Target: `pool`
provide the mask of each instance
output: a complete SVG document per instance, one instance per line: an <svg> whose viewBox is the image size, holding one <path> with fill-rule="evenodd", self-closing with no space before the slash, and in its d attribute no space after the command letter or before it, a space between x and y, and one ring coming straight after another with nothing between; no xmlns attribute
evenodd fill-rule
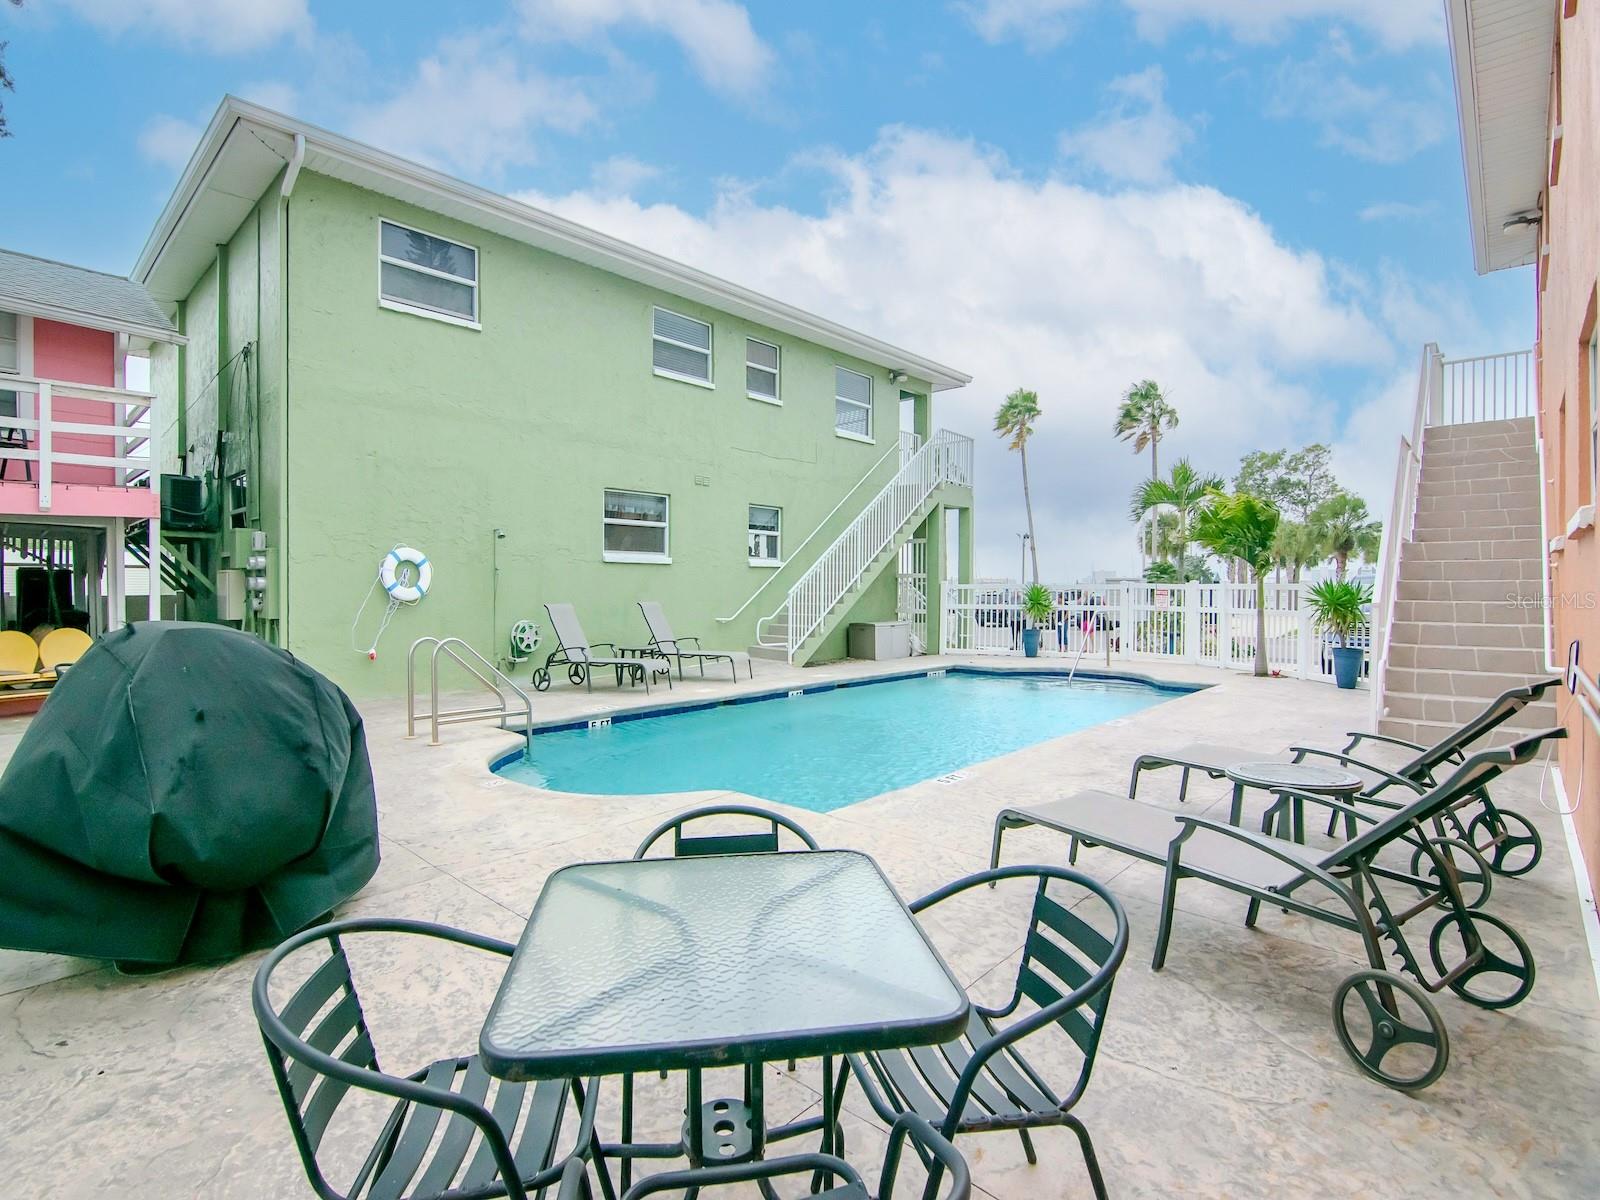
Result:
<svg viewBox="0 0 1600 1200"><path fill-rule="evenodd" d="M1160 704L1196 688L1121 679L1079 677L1069 682L1061 675L953 669L881 681L822 686L786 696L749 698L634 717L615 716L612 724L535 731L529 758L519 752L495 764L500 775L541 788L585 794L647 794L713 790L738 792L822 813Z"/></svg>

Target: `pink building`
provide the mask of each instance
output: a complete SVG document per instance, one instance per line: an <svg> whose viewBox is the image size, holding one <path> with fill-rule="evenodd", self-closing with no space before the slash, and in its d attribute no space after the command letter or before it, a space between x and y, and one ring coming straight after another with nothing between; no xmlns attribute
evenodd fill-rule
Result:
<svg viewBox="0 0 1600 1200"><path fill-rule="evenodd" d="M162 419L141 370L153 343L184 341L148 293L132 280L0 249L0 627L32 631L43 626L79 625L96 634L121 625L130 616L159 616L159 587L149 587L143 565L159 554L159 493L152 486L151 464L158 464ZM141 386L129 388L130 358ZM138 597L131 606L128 596L131 574Z"/></svg>

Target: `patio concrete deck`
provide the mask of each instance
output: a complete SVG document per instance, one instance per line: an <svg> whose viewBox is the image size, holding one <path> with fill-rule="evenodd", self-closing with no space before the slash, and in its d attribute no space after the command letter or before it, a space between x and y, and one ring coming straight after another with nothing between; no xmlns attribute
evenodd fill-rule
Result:
<svg viewBox="0 0 1600 1200"><path fill-rule="evenodd" d="M1535 819L1545 838L1545 860L1529 878L1497 880L1489 909L1517 926L1535 950L1539 979L1530 1000L1506 1012L1482 1012L1447 994L1437 1000L1451 1034L1452 1060L1444 1079L1417 1097L1390 1091L1361 1077L1338 1047L1328 1014L1334 986L1362 962L1354 936L1269 909L1253 932L1242 927L1243 900L1191 882L1180 891L1180 913L1166 970L1149 970L1160 872L1098 849L1084 853L1079 866L1109 884L1130 912L1133 944L1116 986L1096 1076L1078 1111L1094 1134L1111 1194L1124 1197L1333 1195L1387 1197L1432 1194L1595 1197L1600 1187L1600 1004L1560 822L1533 766L1499 785L1498 799ZM19 1197L309 1197L249 1009L249 983L259 958L134 980L98 963L0 951L0 1194ZM364 704L378 789L384 860L376 878L340 912L431 919L516 939L549 871L574 861L625 856L657 820L715 795L596 797L540 792L492 776L486 762L516 744L514 737L484 725L447 729L442 747L405 739L402 707ZM869 851L908 899L985 865L993 816L1001 807L1092 786L1121 791L1136 752L1196 740L1280 748L1296 740L1330 743L1339 731L1368 725L1370 696L1318 684L1178 668L1158 673L1214 687L967 769L957 782L930 781L825 814L792 812L823 844ZM473 1047L499 964L410 952L373 960L362 988L388 1068L410 1068L440 1053ZM1009 993L1021 932L1019 899L1002 891L961 900L963 923L932 921L929 928L959 976L987 1000ZM1075 1140L1065 1130L1037 1134L1040 1165L1027 1167L1017 1138L994 1133L961 1140L983 1194L1017 1200L1089 1194ZM846 664L800 671L758 662L755 683L685 683L649 703L760 690L896 669L896 664ZM644 694L598 687L592 697L563 685L536 700L541 721L646 703ZM815 1069L796 1071L769 1070L769 1113L777 1121L816 1109ZM643 1083L640 1136L675 1134L677 1080ZM847 1132L851 1158L869 1165L881 1152L881 1135L852 1085ZM1007 836L1007 861L1063 862L1065 839L1030 829ZM1176 808L1177 772L1147 776L1140 799ZM1187 810L1226 805L1226 785L1196 780ZM0 724L0 760L9 756L21 726ZM615 1095L608 1095L601 1119L615 1129ZM388 1010L426 1017L385 1024Z"/></svg>

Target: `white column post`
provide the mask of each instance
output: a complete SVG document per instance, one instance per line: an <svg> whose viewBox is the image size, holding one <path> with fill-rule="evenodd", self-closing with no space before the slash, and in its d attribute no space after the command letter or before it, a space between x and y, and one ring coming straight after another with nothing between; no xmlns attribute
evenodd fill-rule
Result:
<svg viewBox="0 0 1600 1200"><path fill-rule="evenodd" d="M37 395L38 401L37 413L39 424L37 445L38 449L38 507L41 512L49 511L52 501L52 384L48 381L40 381Z"/></svg>
<svg viewBox="0 0 1600 1200"><path fill-rule="evenodd" d="M1201 631L1202 625L1200 584L1196 581L1188 581L1183 586L1183 612L1184 616L1182 646L1181 651L1184 662L1199 663L1201 654Z"/></svg>
<svg viewBox="0 0 1600 1200"><path fill-rule="evenodd" d="M1306 583L1295 584L1295 602L1298 627L1298 672L1301 679L1315 679L1320 673L1320 654L1315 652L1316 633L1307 601Z"/></svg>
<svg viewBox="0 0 1600 1200"><path fill-rule="evenodd" d="M148 521L149 594L148 618L151 622L161 620L161 550L159 509Z"/></svg>
<svg viewBox="0 0 1600 1200"><path fill-rule="evenodd" d="M1218 624L1218 651L1219 665L1226 669L1232 668L1234 664L1232 627L1233 623L1233 582L1224 582L1219 585Z"/></svg>
<svg viewBox="0 0 1600 1200"><path fill-rule="evenodd" d="M106 537L106 601L107 609L105 626L107 631L118 629L126 624L126 520L121 517L113 517L110 522Z"/></svg>

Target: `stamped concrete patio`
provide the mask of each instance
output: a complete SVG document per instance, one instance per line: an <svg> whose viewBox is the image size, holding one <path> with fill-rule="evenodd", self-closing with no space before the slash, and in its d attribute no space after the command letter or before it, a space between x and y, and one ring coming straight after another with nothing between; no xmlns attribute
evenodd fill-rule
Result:
<svg viewBox="0 0 1600 1200"><path fill-rule="evenodd" d="M1243 900L1192 882L1179 892L1180 914L1166 970L1149 970L1160 873L1100 849L1084 853L1079 866L1108 883L1129 910L1133 943L1116 988L1096 1076L1078 1111L1094 1133L1110 1191L1119 1196L1467 1195L1595 1197L1600 1184L1600 1004L1561 824L1533 766L1500 785L1498 797L1539 824L1546 858L1529 878L1497 880L1489 909L1517 926L1535 950L1539 977L1531 999L1509 1012L1482 1012L1447 994L1438 1000L1453 1042L1445 1078L1417 1097L1390 1091L1360 1076L1339 1048L1328 1016L1334 986L1362 962L1354 936L1269 909L1255 931L1242 926ZM0 951L0 1193L8 1197L309 1197L250 1012L249 984L259 957L147 978L122 978L100 963ZM494 777L485 766L516 740L483 725L446 730L443 747L406 739L399 705L363 705L377 781L384 860L376 879L340 911L438 920L515 940L550 870L575 861L625 857L660 818L715 795L594 797L540 792ZM992 821L1000 807L1092 786L1121 790L1137 752L1199 739L1277 748L1367 725L1370 697L1313 683L1171 668L1161 675L1213 685L1139 713L828 814L792 813L822 844L869 851L907 899L985 865ZM500 964L407 951L356 964L388 1068L409 1068L450 1049L472 1049ZM929 929L959 976L986 1000L1009 993L1022 931L1020 898L1002 890L961 900L960 921L934 920ZM1040 1164L1029 1168L1015 1136L995 1134L961 1140L983 1194L1017 1200L1089 1194L1075 1141L1065 1130L1037 1134ZM670 700L791 686L885 669L861 663L799 671L759 663L755 683L682 683ZM541 721L669 698L561 687L535 700ZM769 1116L780 1121L817 1109L815 1067L796 1071L769 1070ZM675 1135L680 1080L644 1086L641 1136ZM846 1135L851 1159L869 1165L881 1154L881 1135L852 1086ZM1063 862L1065 839L1028 829L1008 837L1006 861ZM1176 771L1148 777L1140 798L1176 808ZM1192 785L1190 812L1226 804L1225 784ZM0 758L9 757L21 726L0 725ZM615 1132L616 1096L608 1093L601 1117ZM1049 1075L1052 1055L1029 1053Z"/></svg>

